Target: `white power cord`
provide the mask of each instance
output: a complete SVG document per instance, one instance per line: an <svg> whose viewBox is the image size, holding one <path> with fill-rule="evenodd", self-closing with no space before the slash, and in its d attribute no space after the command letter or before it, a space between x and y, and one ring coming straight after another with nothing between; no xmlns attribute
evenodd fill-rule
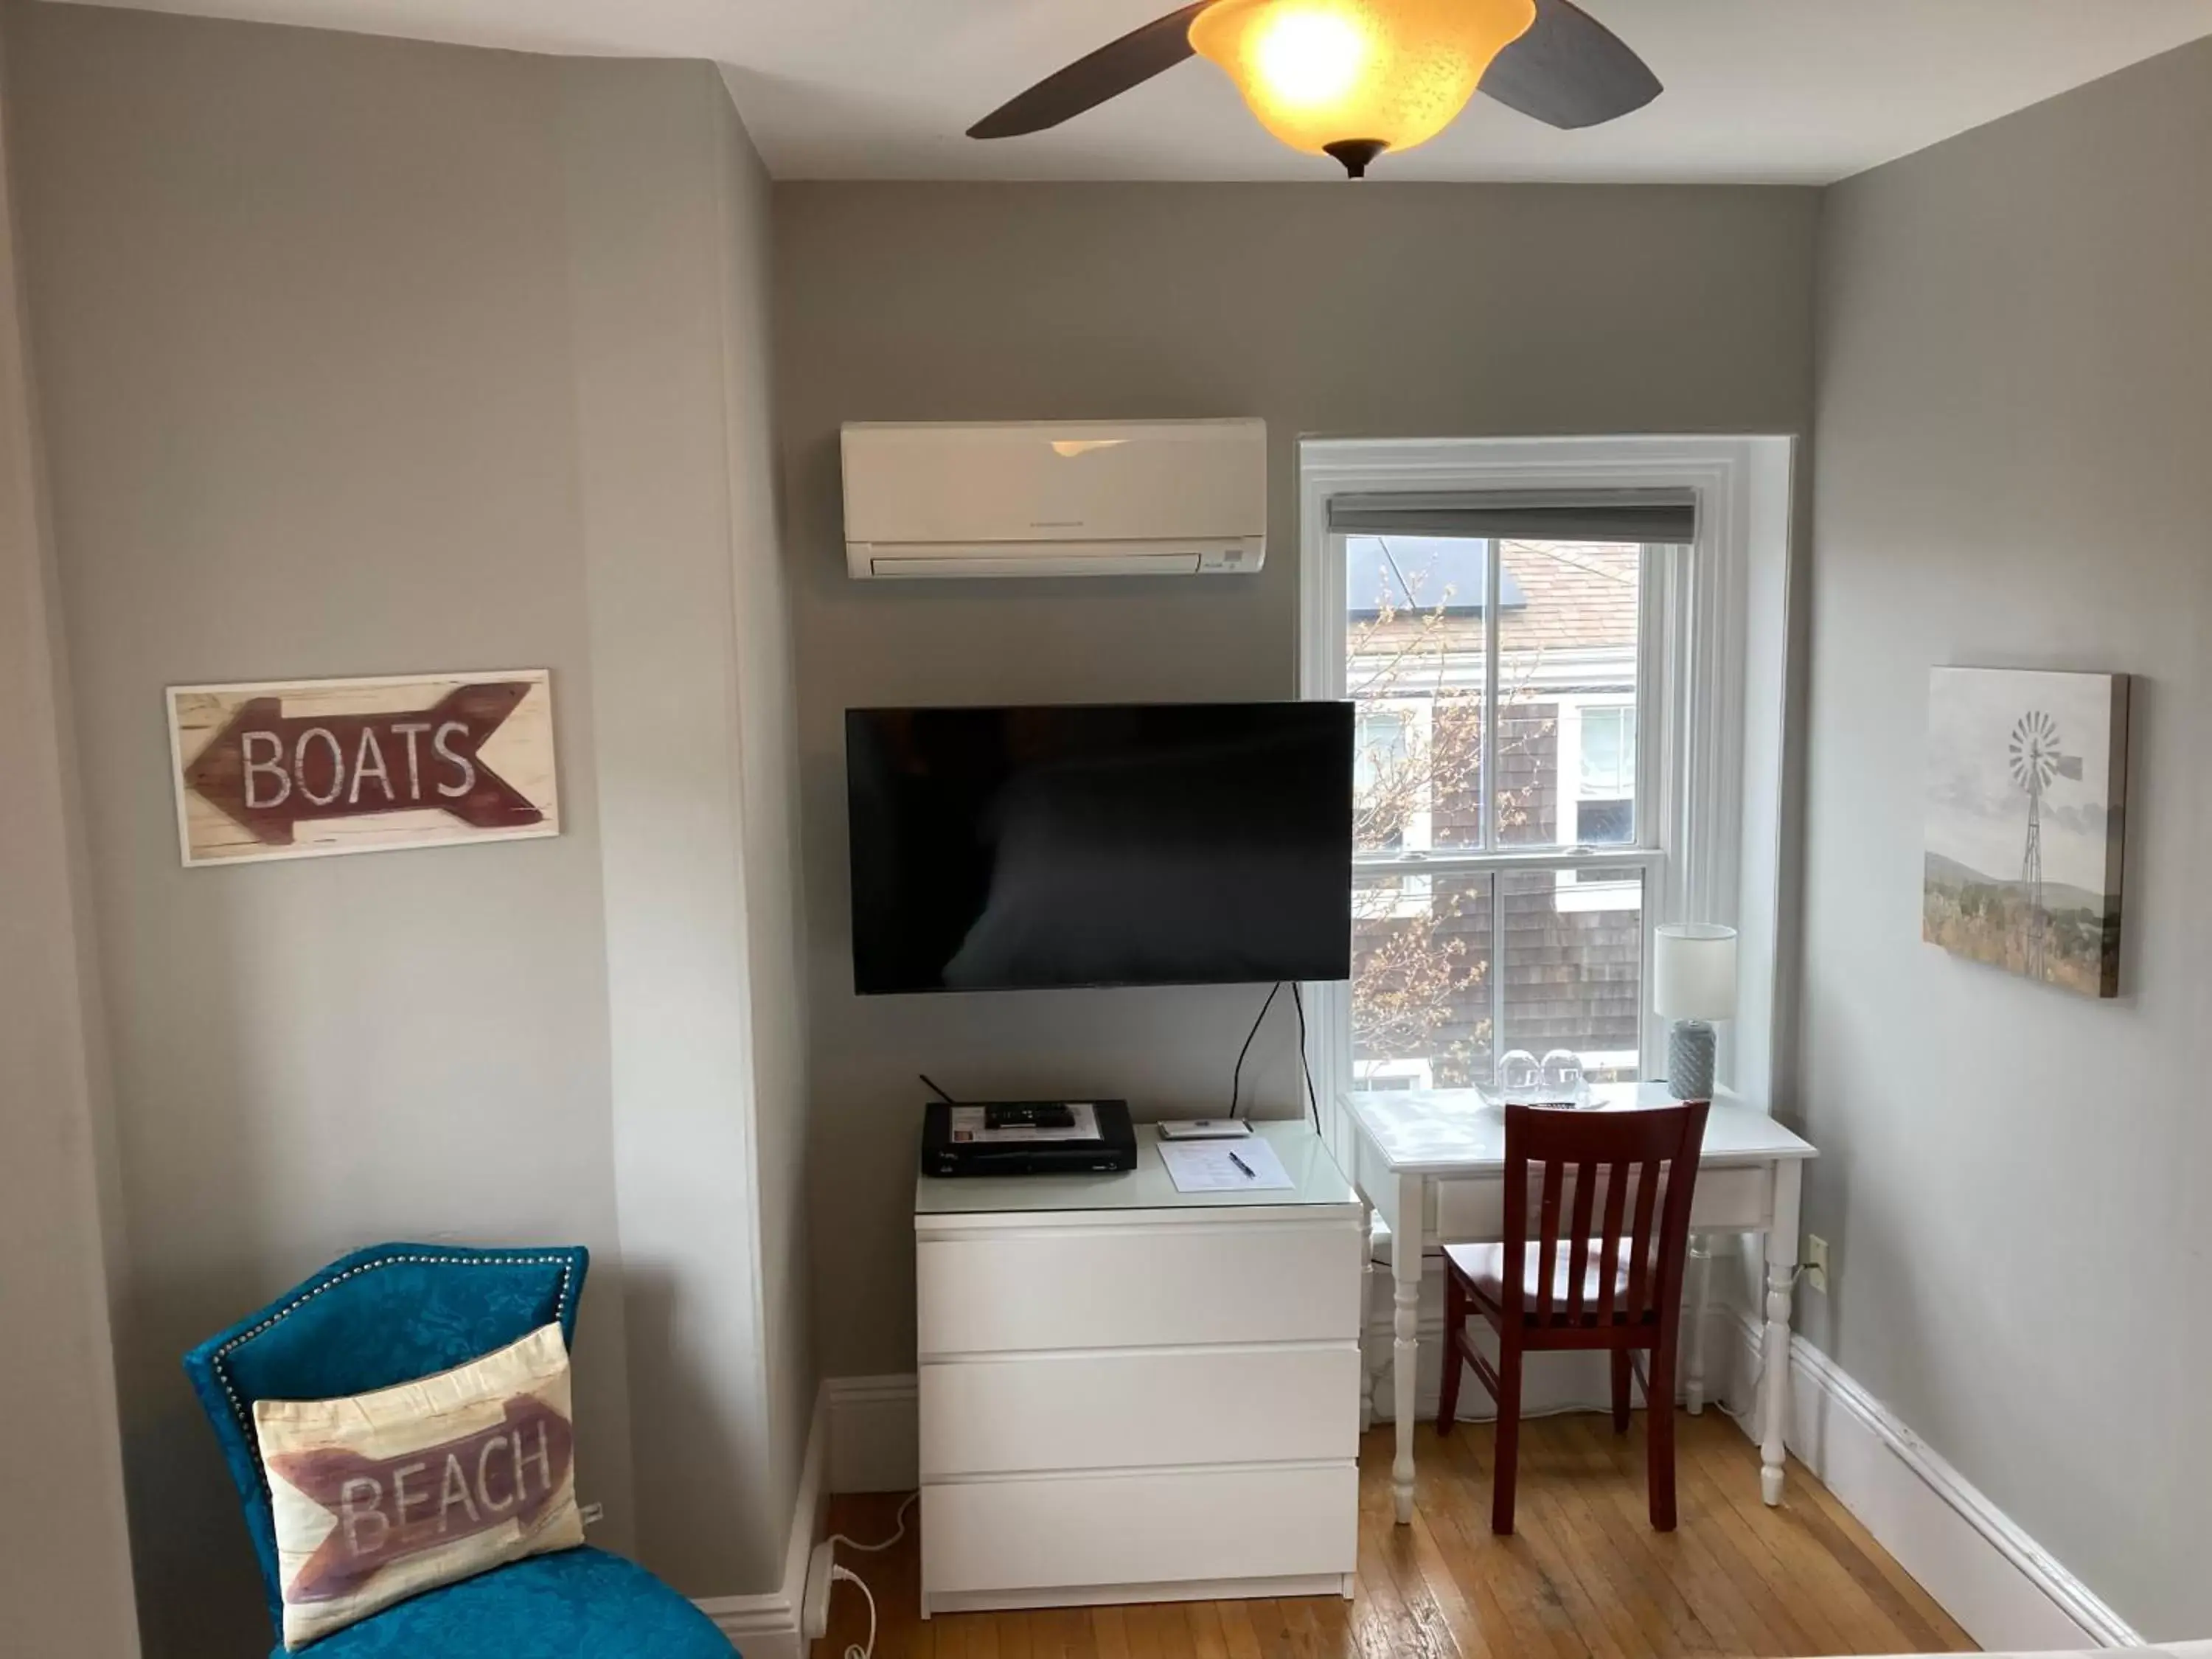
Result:
<svg viewBox="0 0 2212 1659"><path fill-rule="evenodd" d="M848 1645L842 1659L872 1659L878 1629L878 1612L871 1589L860 1576L834 1561L835 1549L840 1544L858 1553L880 1553L894 1547L906 1535L907 1515L919 1498L919 1492L908 1495L895 1515L896 1528L890 1536L876 1542L862 1542L843 1534L835 1534L816 1546L809 1570L802 1619L803 1633L809 1641L823 1635L828 1628L828 1602L836 1582L849 1582L857 1587L867 1602L869 1620L866 1643Z"/></svg>
<svg viewBox="0 0 2212 1659"><path fill-rule="evenodd" d="M904 1537L906 1530L906 1517L908 1511L917 1501L920 1494L918 1491L908 1495L895 1515L896 1529L890 1537L875 1543L861 1543L845 1534L834 1534L827 1541L832 1545L842 1544L856 1553L878 1553L890 1549Z"/></svg>
<svg viewBox="0 0 2212 1659"><path fill-rule="evenodd" d="M877 1611L872 1593L863 1578L841 1565L832 1565L831 1579L851 1583L859 1588L867 1603L868 1610L868 1632L866 1644L848 1644L843 1659L872 1659L877 1636Z"/></svg>

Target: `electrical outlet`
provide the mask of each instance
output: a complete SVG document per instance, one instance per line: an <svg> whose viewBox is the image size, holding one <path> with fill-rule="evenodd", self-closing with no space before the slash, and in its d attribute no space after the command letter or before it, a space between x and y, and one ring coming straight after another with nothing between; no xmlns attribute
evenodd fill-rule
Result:
<svg viewBox="0 0 2212 1659"><path fill-rule="evenodd" d="M800 1626L802 1637L809 1642L823 1637L827 1632L834 1561L834 1543L825 1540L813 1547L803 1592Z"/></svg>
<svg viewBox="0 0 2212 1659"><path fill-rule="evenodd" d="M1829 1243L1819 1236L1807 1235L1803 1259L1803 1275L1808 1288L1824 1294L1828 1291Z"/></svg>

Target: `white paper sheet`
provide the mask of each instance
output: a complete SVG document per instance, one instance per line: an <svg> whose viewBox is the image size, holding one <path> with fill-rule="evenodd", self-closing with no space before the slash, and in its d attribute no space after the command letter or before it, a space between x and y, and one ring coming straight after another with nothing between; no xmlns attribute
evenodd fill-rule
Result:
<svg viewBox="0 0 2212 1659"><path fill-rule="evenodd" d="M1255 1136L1243 1140L1161 1143L1158 1150L1178 1192L1186 1194L1219 1191L1291 1189L1294 1185L1271 1143Z"/></svg>

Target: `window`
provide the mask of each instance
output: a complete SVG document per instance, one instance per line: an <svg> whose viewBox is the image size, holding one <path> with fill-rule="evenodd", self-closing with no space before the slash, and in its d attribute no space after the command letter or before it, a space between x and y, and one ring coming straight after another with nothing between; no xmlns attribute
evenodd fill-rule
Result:
<svg viewBox="0 0 2212 1659"><path fill-rule="evenodd" d="M1763 848L1747 870L1740 847L1747 786L1761 814L1778 811L1778 792L1746 775L1745 675L1755 669L1780 706L1779 629L1750 645L1747 623L1780 604L1788 543L1788 440L1309 441L1302 444L1301 684L1305 696L1350 698L1358 705L1352 981L1313 988L1310 1050L1328 1119L1340 1090L1488 1085L1506 1054L1569 1049L1597 1079L1638 1080L1665 1046L1644 983L1651 927L1662 920L1772 922L1775 870ZM1778 771L1780 719L1762 709L1757 753Z"/></svg>
<svg viewBox="0 0 2212 1659"><path fill-rule="evenodd" d="M1643 641L1654 624L1655 569L1667 555L1642 543L1345 533L1342 664L1346 694L1356 702L1356 869L1348 1038L1354 1079L1383 1087L1418 1075L1435 1087L1490 1083L1504 1054L1571 1049L1590 1075L1626 1080L1640 1075L1644 884L1664 854L1638 840L1634 730L1644 690Z"/></svg>

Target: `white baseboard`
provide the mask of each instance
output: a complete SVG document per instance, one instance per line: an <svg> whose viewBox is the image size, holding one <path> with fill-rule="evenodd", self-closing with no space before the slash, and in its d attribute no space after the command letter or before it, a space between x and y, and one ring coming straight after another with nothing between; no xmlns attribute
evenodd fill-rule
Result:
<svg viewBox="0 0 2212 1659"><path fill-rule="evenodd" d="M824 1387L829 1414L829 1490L835 1493L912 1491L919 1486L918 1380L914 1373L829 1379Z"/></svg>
<svg viewBox="0 0 2212 1659"><path fill-rule="evenodd" d="M747 1659L805 1659L808 1644L801 1635L800 1620L808 1568L815 1543L824 1535L827 1505L831 1385L825 1383L817 1393L806 1443L781 1583L775 1589L761 1594L701 1600L695 1603Z"/></svg>
<svg viewBox="0 0 2212 1659"><path fill-rule="evenodd" d="M2012 1652L2142 1646L2144 1640L2130 1626L1820 1350L1795 1337L1790 1346L1790 1425L1788 1446L1909 1573L1987 1650ZM1723 1358L1733 1370L1729 1397L1747 1402L1756 1395L1761 1326L1748 1316L1730 1310Z"/></svg>

